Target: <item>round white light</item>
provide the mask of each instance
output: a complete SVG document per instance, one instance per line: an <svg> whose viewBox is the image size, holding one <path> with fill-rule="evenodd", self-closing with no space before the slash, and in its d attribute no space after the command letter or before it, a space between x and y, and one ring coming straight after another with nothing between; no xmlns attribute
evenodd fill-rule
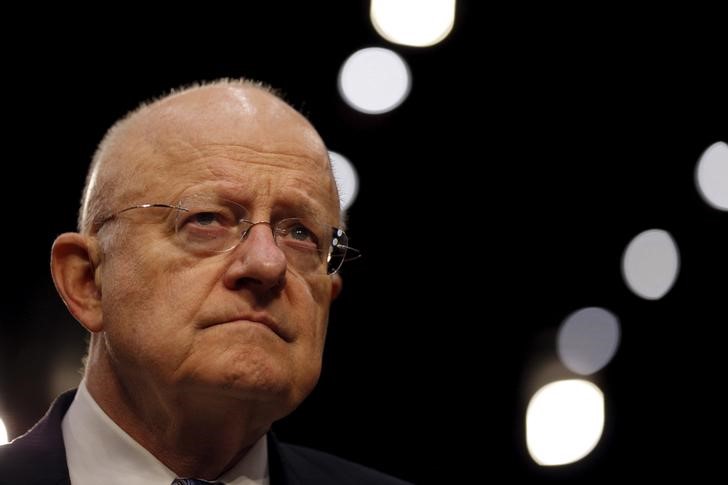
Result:
<svg viewBox="0 0 728 485"><path fill-rule="evenodd" d="M341 210L346 210L354 201L358 192L358 176L352 163L345 156L333 151L329 151L329 157L332 165L332 169L339 193L340 203Z"/></svg>
<svg viewBox="0 0 728 485"><path fill-rule="evenodd" d="M565 380L547 384L535 393L528 405L526 419L526 440L529 453L537 464L546 466L572 463L582 458L592 451L601 437L604 425L604 401L603 394L597 386L584 380Z"/></svg>
<svg viewBox="0 0 728 485"><path fill-rule="evenodd" d="M434 45L444 39L453 28L455 12L455 0L371 0L370 13L370 18L375 29L383 38L391 42L410 46L423 47Z"/></svg>
<svg viewBox="0 0 728 485"><path fill-rule="evenodd" d="M618 346L620 334L620 327L617 318L610 312L602 308L594 307L588 307L572 313L562 324L559 330L557 340L557 351L560 359L565 366L574 372L583 375L591 375L607 365L614 355Z"/></svg>
<svg viewBox="0 0 728 485"><path fill-rule="evenodd" d="M0 421L0 445L2 445L8 443L8 441L7 430L1 418Z"/></svg>
<svg viewBox="0 0 728 485"><path fill-rule="evenodd" d="M661 298L668 292L676 280L679 268L679 254L677 246L668 232L658 229L651 229L638 234L628 245L624 253L622 264L623 276L627 285L634 293L643 298L653 300Z"/></svg>
<svg viewBox="0 0 728 485"><path fill-rule="evenodd" d="M345 102L357 110L369 114L378 114L390 111L400 105L408 95L411 85L409 68L403 59L392 50L381 48L365 48L354 53L345 61L340 71L338 82L340 92Z"/></svg>
<svg viewBox="0 0 728 485"><path fill-rule="evenodd" d="M721 142L716 142L707 148L701 156L696 168L696 181L699 191L706 202L717 209L724 210L728 210L728 144Z"/></svg>

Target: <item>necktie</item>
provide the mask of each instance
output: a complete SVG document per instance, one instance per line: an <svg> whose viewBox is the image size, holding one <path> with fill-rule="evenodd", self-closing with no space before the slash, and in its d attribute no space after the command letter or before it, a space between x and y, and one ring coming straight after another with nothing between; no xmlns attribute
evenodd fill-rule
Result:
<svg viewBox="0 0 728 485"><path fill-rule="evenodd" d="M178 478L173 481L171 485L225 485L221 482L210 482L205 480L188 478Z"/></svg>

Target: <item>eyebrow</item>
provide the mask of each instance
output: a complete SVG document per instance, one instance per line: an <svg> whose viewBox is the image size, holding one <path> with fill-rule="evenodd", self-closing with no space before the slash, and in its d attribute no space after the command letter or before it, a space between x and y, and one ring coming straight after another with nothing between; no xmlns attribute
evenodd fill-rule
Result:
<svg viewBox="0 0 728 485"><path fill-rule="evenodd" d="M308 218L329 225L334 225L333 221L329 221L325 209L324 205L318 202L302 190L294 190L286 193L290 196L283 200L278 200L271 208L271 219L280 219L288 217L295 217ZM241 196L240 186L217 182L218 183L208 183L199 185L186 192L209 191L215 192L221 197L240 204L250 210L246 202Z"/></svg>
<svg viewBox="0 0 728 485"><path fill-rule="evenodd" d="M280 216L281 218L294 216L312 219L316 221L328 224L327 218L323 206L317 203L312 199L306 196L296 196L296 200L283 200L274 205L271 212L271 217L276 218Z"/></svg>

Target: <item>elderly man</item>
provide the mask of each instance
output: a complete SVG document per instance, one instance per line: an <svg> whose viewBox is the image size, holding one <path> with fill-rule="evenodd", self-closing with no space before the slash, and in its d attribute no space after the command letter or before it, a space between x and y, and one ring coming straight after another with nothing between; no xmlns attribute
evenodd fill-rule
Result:
<svg viewBox="0 0 728 485"><path fill-rule="evenodd" d="M70 312L92 334L84 379L76 392L62 395L37 427L0 450L0 483L147 484L169 485L173 483L284 484L403 483L395 479L320 452L279 443L269 432L272 423L292 412L311 391L319 378L330 303L342 289L337 272L349 249L341 225L338 195L324 143L313 128L301 115L265 88L247 81L221 81L180 91L141 107L114 125L100 144L89 171L79 218L79 233L61 234L52 247L53 281Z"/></svg>

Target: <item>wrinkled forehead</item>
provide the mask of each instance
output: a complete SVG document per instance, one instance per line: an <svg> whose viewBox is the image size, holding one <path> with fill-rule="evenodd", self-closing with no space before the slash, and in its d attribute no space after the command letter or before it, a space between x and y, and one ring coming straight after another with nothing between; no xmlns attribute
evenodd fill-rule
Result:
<svg viewBox="0 0 728 485"><path fill-rule="evenodd" d="M311 169L328 168L328 163L325 145L316 131L305 118L280 99L264 91L254 88L208 87L166 98L148 107L140 126L150 141L161 149L184 149L184 144L189 143L191 147L216 145L234 147L238 146L243 149L263 153L293 154L311 162Z"/></svg>
<svg viewBox="0 0 728 485"><path fill-rule="evenodd" d="M176 180L204 176L199 171L216 171L207 175L222 177L242 176L246 170L267 170L271 175L296 173L314 186L326 205L334 204L338 213L338 200L325 145L316 131L305 118L281 100L265 92L255 89L240 90L220 87L179 94L154 103L130 119L119 137L118 147L128 153L122 158L127 166L124 171L135 174L124 198L136 198L138 192L153 192Z"/></svg>

